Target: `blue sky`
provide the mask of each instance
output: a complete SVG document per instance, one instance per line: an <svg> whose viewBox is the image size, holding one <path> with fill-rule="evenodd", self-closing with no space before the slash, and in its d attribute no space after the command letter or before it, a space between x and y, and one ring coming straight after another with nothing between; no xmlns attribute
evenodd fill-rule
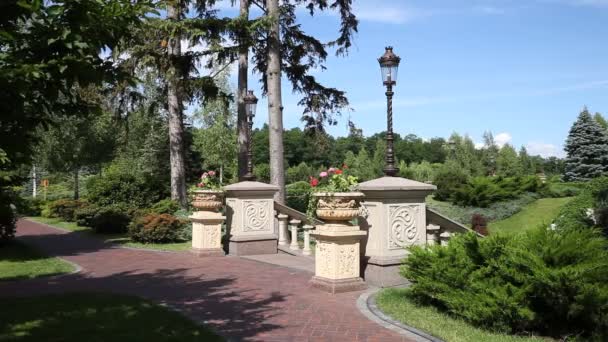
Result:
<svg viewBox="0 0 608 342"><path fill-rule="evenodd" d="M524 145L534 154L563 156L563 144L570 126L584 105L594 112L608 113L608 0L462 0L440 1L354 0L360 23L354 46L346 58L329 57L326 71L318 71L314 74L326 84L347 91L353 111L342 116L338 125L329 130L333 135L342 136L348 134L347 123L349 118L369 135L386 129L384 88L381 84L377 59L388 45L394 46L394 51L402 57L394 101L395 131L403 135L412 133L425 138L438 136L447 137L453 132L469 135L479 143L484 131L492 131L501 143L509 142L518 147ZM333 12L311 18L303 11L300 16L304 29L322 38L329 39L337 35L338 17ZM299 98L285 81L283 88L284 122L286 128L300 126L301 109L296 106ZM267 102L260 99L256 127L267 121ZM257 82L259 76L251 75L250 87L260 94ZM235 10L225 9L227 15Z"/></svg>

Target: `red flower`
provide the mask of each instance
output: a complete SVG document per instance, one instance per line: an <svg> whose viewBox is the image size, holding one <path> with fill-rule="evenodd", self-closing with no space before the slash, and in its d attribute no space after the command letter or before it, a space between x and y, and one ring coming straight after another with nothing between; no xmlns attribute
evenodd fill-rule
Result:
<svg viewBox="0 0 608 342"><path fill-rule="evenodd" d="M336 169L335 172L335 174L339 175L343 173L343 171L339 169Z"/></svg>
<svg viewBox="0 0 608 342"><path fill-rule="evenodd" d="M313 188L314 187L318 186L319 182L319 180L313 177L310 177L310 184Z"/></svg>
<svg viewBox="0 0 608 342"><path fill-rule="evenodd" d="M197 187L203 187L206 185L203 183L199 183L198 182Z"/></svg>
<svg viewBox="0 0 608 342"><path fill-rule="evenodd" d="M345 164L343 164L342 169L348 169L348 166Z"/></svg>

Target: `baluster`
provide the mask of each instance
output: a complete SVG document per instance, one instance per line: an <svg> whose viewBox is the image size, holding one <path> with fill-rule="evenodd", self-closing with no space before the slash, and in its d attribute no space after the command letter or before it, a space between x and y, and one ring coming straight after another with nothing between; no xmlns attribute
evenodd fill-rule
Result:
<svg viewBox="0 0 608 342"><path fill-rule="evenodd" d="M442 246L446 246L448 243L450 239L451 235L451 233L447 231L445 231L440 234L440 241Z"/></svg>
<svg viewBox="0 0 608 342"><path fill-rule="evenodd" d="M292 250L299 250L299 247L297 237L298 227L302 221L294 219L289 222L291 227L290 226L291 232L291 243L289 248Z"/></svg>
<svg viewBox="0 0 608 342"><path fill-rule="evenodd" d="M311 255L310 240L310 231L314 229L314 227L310 225L305 225L303 226L304 234L304 244L302 254L305 255Z"/></svg>
<svg viewBox="0 0 608 342"><path fill-rule="evenodd" d="M439 235L440 231L440 226L432 224L428 224L430 225L427 225L427 245L431 246L434 245L439 244L439 239L440 239Z"/></svg>
<svg viewBox="0 0 608 342"><path fill-rule="evenodd" d="M288 245L287 241L288 229L288 220L289 216L284 214L279 214L277 215L279 226L278 224L279 232L279 239L278 244L284 246Z"/></svg>

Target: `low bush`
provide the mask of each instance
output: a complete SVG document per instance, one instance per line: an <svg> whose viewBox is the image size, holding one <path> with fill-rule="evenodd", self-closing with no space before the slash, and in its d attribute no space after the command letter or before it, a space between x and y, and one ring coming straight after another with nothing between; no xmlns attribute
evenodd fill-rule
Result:
<svg viewBox="0 0 608 342"><path fill-rule="evenodd" d="M131 218L127 212L126 208L118 206L99 207L89 220L89 225L97 233L111 234L116 233L125 233L131 221Z"/></svg>
<svg viewBox="0 0 608 342"><path fill-rule="evenodd" d="M302 181L293 183L286 186L286 201L288 206L301 212L306 213L308 205L310 195L311 191L311 185L307 182Z"/></svg>
<svg viewBox="0 0 608 342"><path fill-rule="evenodd" d="M150 212L152 213L159 214L168 214L172 215L180 209L179 203L176 201L169 199L163 199L156 203L150 208Z"/></svg>
<svg viewBox="0 0 608 342"><path fill-rule="evenodd" d="M36 197L37 198L29 197L22 197L18 196L15 202L17 213L23 216L41 216L41 213L46 204L46 203L42 198Z"/></svg>
<svg viewBox="0 0 608 342"><path fill-rule="evenodd" d="M542 182L537 176L527 176L525 177L476 177L471 179L465 184L454 190L450 199L456 204L464 206L475 206L485 208L496 202L503 201L515 198L519 196L523 193L537 193L541 194L546 191L547 185Z"/></svg>
<svg viewBox="0 0 608 342"><path fill-rule="evenodd" d="M603 229L605 234L608 235L608 228L606 215L608 204L608 177L602 177L593 180L586 185L580 194L563 207L555 223L557 227L568 227L587 228L597 226Z"/></svg>
<svg viewBox="0 0 608 342"><path fill-rule="evenodd" d="M486 218L482 215L478 214L474 214L472 217L471 224L472 229L476 232L482 235L487 236L488 234L487 223L488 223Z"/></svg>
<svg viewBox="0 0 608 342"><path fill-rule="evenodd" d="M164 243L178 241L180 237L180 232L185 222L172 215L164 214L151 214L136 219L129 225L129 236L135 241L145 243Z"/></svg>
<svg viewBox="0 0 608 342"><path fill-rule="evenodd" d="M17 219L15 211L11 208L9 200L4 200L4 199L0 190L0 246L5 243L14 238L15 233L16 229L16 223Z"/></svg>
<svg viewBox="0 0 608 342"><path fill-rule="evenodd" d="M119 171L111 170L102 176L91 177L87 183L88 195L87 197L90 202L100 206L121 205L134 208L147 208L152 206L162 198L166 196L163 185L155 183L155 179L146 179L140 176Z"/></svg>
<svg viewBox="0 0 608 342"><path fill-rule="evenodd" d="M606 340L608 335L608 240L602 237L598 230L569 228L556 230L539 228L521 234L509 235L496 235L481 239L472 233L455 236L446 247L411 247L410 255L402 268L402 274L412 282L411 292L416 301L422 304L434 306L479 327L501 332L516 333L533 333L559 338L577 336L585 339Z"/></svg>
<svg viewBox="0 0 608 342"><path fill-rule="evenodd" d="M58 200L48 203L49 217L55 218L59 218L65 221L70 222L75 221L75 214L76 210L83 208L88 204L85 202L80 200L60 199Z"/></svg>
<svg viewBox="0 0 608 342"><path fill-rule="evenodd" d="M438 171L435 177L434 185L436 185L437 189L434 194L434 198L439 201L451 201L455 192L463 186L467 184L468 180L468 175L459 168L455 167L449 167L445 166Z"/></svg>
<svg viewBox="0 0 608 342"><path fill-rule="evenodd" d="M92 227L94 220L100 209L100 207L93 205L88 205L75 211L74 216L75 221L79 226L86 227Z"/></svg>
<svg viewBox="0 0 608 342"><path fill-rule="evenodd" d="M553 182L555 183L550 183L546 186L545 190L541 193L543 197L556 198L568 197L572 197L576 196L580 194L584 186L580 183L573 183Z"/></svg>

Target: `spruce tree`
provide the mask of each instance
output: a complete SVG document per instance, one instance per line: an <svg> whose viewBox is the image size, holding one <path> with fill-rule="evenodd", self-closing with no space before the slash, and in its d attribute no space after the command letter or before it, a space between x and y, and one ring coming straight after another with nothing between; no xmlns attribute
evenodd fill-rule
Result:
<svg viewBox="0 0 608 342"><path fill-rule="evenodd" d="M572 127L566 142L565 148L567 155L564 178L569 181L579 181L588 180L602 175L608 173L608 135L602 127L591 115L585 107Z"/></svg>
<svg viewBox="0 0 608 342"><path fill-rule="evenodd" d="M608 123L601 113L597 112L594 117L595 121L597 121L604 129L608 130Z"/></svg>

